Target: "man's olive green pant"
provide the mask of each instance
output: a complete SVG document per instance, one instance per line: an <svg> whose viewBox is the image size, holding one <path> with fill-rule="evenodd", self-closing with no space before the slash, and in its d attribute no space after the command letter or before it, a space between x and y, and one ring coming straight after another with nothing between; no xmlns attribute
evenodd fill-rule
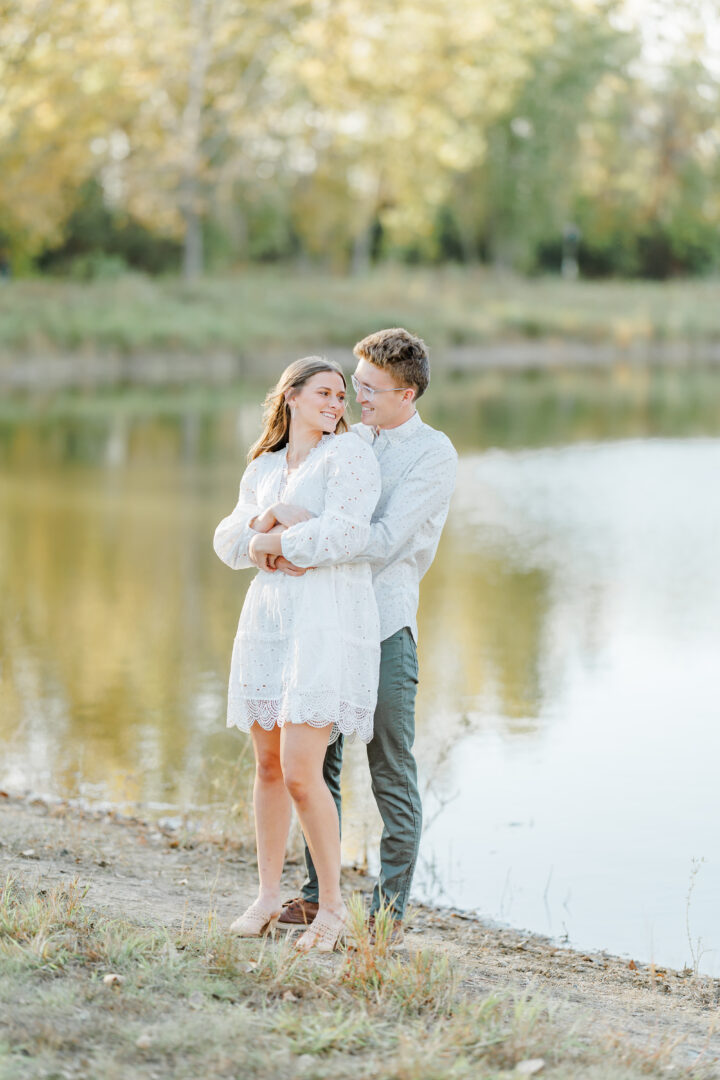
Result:
<svg viewBox="0 0 720 1080"><path fill-rule="evenodd" d="M374 736L367 749L373 794L383 821L383 829L380 847L380 875L372 896L371 913L375 912L383 900L398 921L403 918L417 859L421 833L422 815L415 760L412 753L415 730L414 711L418 677L416 646L409 628L405 627L382 642L377 706L374 717ZM324 777L341 815L340 779L343 748L342 736L328 747L324 763ZM307 878L301 891L304 899L318 902L318 880L307 845L305 851Z"/></svg>

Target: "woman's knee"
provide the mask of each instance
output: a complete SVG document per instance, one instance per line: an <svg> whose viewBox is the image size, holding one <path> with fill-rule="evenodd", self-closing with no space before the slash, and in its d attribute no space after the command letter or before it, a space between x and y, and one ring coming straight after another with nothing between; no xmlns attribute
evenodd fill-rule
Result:
<svg viewBox="0 0 720 1080"><path fill-rule="evenodd" d="M327 728L312 728L302 724L286 726L283 730L284 737L281 750L281 763L285 785L294 802L300 806L327 786L323 777L323 764L327 747Z"/></svg>
<svg viewBox="0 0 720 1080"><path fill-rule="evenodd" d="M256 775L258 780L264 783L271 783L283 780L283 773L279 754L268 751L262 751L256 754Z"/></svg>
<svg viewBox="0 0 720 1080"><path fill-rule="evenodd" d="M318 779L313 775L313 771L299 763L291 761L283 763L283 777L285 785L294 802L300 805L306 802L312 791L313 785Z"/></svg>

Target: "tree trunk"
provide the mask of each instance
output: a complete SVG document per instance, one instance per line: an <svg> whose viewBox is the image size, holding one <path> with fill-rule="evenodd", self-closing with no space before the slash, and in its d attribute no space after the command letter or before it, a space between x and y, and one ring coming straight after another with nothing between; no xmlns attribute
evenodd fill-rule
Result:
<svg viewBox="0 0 720 1080"><path fill-rule="evenodd" d="M370 252L372 236L372 221L355 236L353 241L350 271L352 276L357 276L366 273L370 267Z"/></svg>
<svg viewBox="0 0 720 1080"><path fill-rule="evenodd" d="M211 47L211 10L209 0L191 0L190 20L193 38L188 79L188 95L182 118L182 138L184 150L183 177L181 188L181 207L185 225L183 272L186 279L193 279L202 275L204 259L199 186L202 167L202 127L204 94Z"/></svg>
<svg viewBox="0 0 720 1080"><path fill-rule="evenodd" d="M185 223L185 231L183 251L183 275L186 280L194 280L202 275L204 264L203 231L201 218L189 201L183 211L183 215Z"/></svg>

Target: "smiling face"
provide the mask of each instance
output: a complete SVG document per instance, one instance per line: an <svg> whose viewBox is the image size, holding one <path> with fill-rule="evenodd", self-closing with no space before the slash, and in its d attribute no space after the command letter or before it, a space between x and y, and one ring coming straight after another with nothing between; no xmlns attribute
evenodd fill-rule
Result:
<svg viewBox="0 0 720 1080"><path fill-rule="evenodd" d="M364 359L359 359L354 375L358 383L362 385L356 391L357 400L361 407L361 418L363 423L383 429L390 429L398 426L408 420L414 413L415 390L413 388L399 387L390 372L371 363Z"/></svg>
<svg viewBox="0 0 720 1080"><path fill-rule="evenodd" d="M315 430L319 429L325 433L333 433L346 408L346 389L343 377L333 371L323 371L313 375L299 388L288 393L287 400L291 407L294 422Z"/></svg>

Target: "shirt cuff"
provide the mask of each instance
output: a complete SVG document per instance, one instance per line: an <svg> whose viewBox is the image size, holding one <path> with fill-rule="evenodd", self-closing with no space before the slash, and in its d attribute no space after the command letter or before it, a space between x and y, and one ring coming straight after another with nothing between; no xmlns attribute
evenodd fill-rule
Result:
<svg viewBox="0 0 720 1080"><path fill-rule="evenodd" d="M280 537L280 543L282 554L287 560L295 565L301 566L301 563L297 561L298 557L294 550L295 546L293 542L295 538L289 534L291 530L285 530Z"/></svg>

